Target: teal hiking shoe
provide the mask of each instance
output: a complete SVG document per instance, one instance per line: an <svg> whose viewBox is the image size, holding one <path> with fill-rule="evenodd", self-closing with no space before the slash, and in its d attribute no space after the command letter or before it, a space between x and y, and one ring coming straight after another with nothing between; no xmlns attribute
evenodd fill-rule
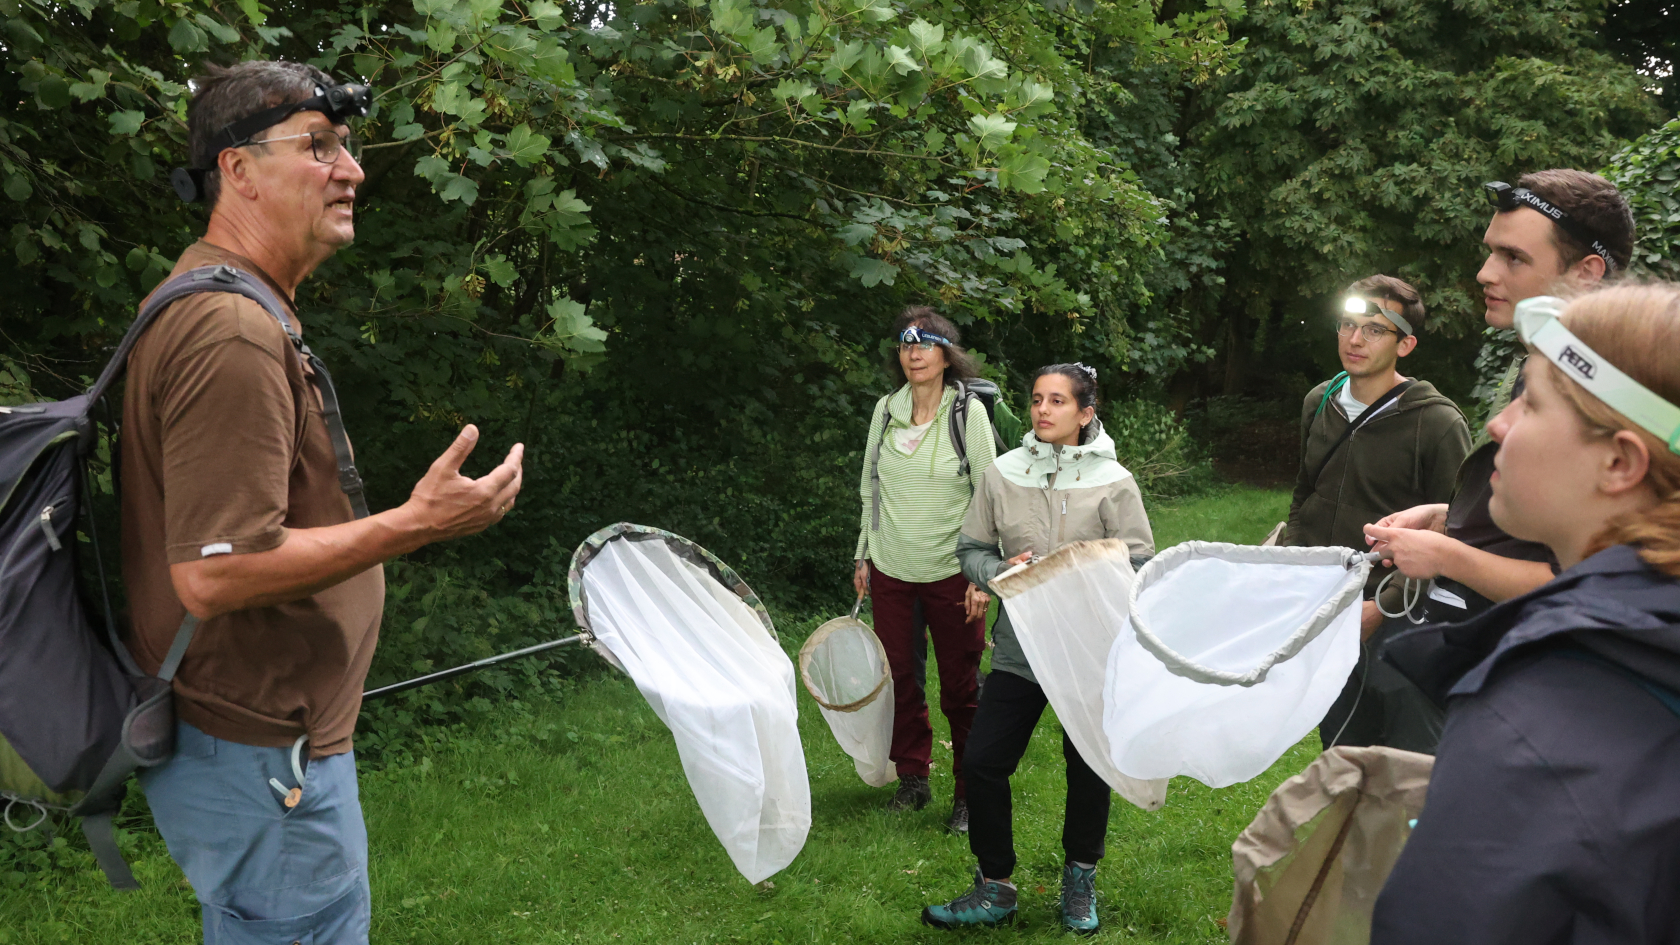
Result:
<svg viewBox="0 0 1680 945"><path fill-rule="evenodd" d="M1095 906L1095 867L1081 868L1070 862L1064 865L1061 895L1061 915L1064 928L1077 934L1087 935L1095 933L1100 925Z"/></svg>
<svg viewBox="0 0 1680 945"><path fill-rule="evenodd" d="M922 923L942 929L952 929L978 926L991 927L1014 922L1017 910L1017 890L1011 886L984 880L980 870L976 868L974 885L968 892L947 904L924 907L922 915Z"/></svg>

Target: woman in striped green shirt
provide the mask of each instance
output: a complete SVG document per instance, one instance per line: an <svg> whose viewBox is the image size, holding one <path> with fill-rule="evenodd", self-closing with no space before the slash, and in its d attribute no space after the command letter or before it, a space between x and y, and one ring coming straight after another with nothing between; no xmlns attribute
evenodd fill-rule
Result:
<svg viewBox="0 0 1680 945"><path fill-rule="evenodd" d="M955 556L956 542L978 477L997 457L987 410L970 395L964 431L966 470L954 446L952 416L960 383L978 376L976 361L960 346L956 326L929 307L910 307L894 323L898 349L888 366L902 386L876 403L859 487L863 508L854 580L859 597L873 592L874 628L887 654L894 682L895 709L891 758L898 768L899 786L889 806L894 810L921 809L932 799L928 781L933 737L921 678L917 679L915 608L919 604L933 645L940 679L941 708L952 730L954 800L949 826L966 833L968 818L961 761L978 701L978 668L984 648L986 596L967 581Z"/></svg>

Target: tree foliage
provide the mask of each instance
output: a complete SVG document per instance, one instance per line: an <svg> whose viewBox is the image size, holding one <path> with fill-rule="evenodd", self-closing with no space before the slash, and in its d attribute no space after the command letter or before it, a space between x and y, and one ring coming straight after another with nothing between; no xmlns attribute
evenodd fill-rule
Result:
<svg viewBox="0 0 1680 945"><path fill-rule="evenodd" d="M404 0L400 2L0 0L7 38L0 125L0 184L10 211L0 275L17 289L0 299L9 397L65 396L98 370L146 293L203 227L202 210L179 205L164 178L183 159L188 80L208 63L263 56L305 60L378 89L358 196L358 236L298 292L310 345L332 364L375 508L393 506L462 422L480 424L484 456L527 442L525 490L516 513L482 537L421 553L394 581L375 681L552 635L563 616L561 573L571 546L600 525L626 518L671 528L714 548L784 608L840 595L857 524L855 488L869 406L885 389L883 328L904 303L934 301L958 319L1000 380L1054 358L1116 359L1152 343L1131 321L1149 295L1144 279L1166 236L1163 207L1130 167L1084 135L1088 112L1125 94L1131 72L1093 69L1096 54L1123 46L1129 59L1177 82L1207 81L1230 67L1229 0L1160 18L1147 3L1079 0L994 7L955 0L798 2Z"/></svg>
<svg viewBox="0 0 1680 945"><path fill-rule="evenodd" d="M1194 204L1223 267L1224 291L1174 299L1201 328L1200 338L1223 349L1226 393L1240 390L1245 360L1291 358L1303 325L1322 324L1323 298L1362 276L1383 271L1417 284L1431 313L1433 334L1478 335L1482 313L1474 277L1483 255L1479 242L1488 215L1480 184L1547 167L1600 167L1623 139L1638 134L1657 119L1639 74L1601 49L1602 5L1591 0L1536 0L1519 4L1464 0L1448 4L1410 0L1357 0L1341 3L1256 1L1235 32L1246 41L1241 69L1191 95L1185 109L1189 162L1198 169Z"/></svg>
<svg viewBox="0 0 1680 945"><path fill-rule="evenodd" d="M1676 119L1630 143L1617 153L1604 173L1628 196L1633 209L1638 240L1631 269L1633 274L1680 281L1680 119Z"/></svg>
<svg viewBox="0 0 1680 945"><path fill-rule="evenodd" d="M1192 461L1178 422L1138 397L1240 389L1257 358L1301 364L1299 326L1321 295L1374 270L1417 279L1448 331L1465 332L1479 315L1467 292L1478 255L1481 182L1559 163L1593 167L1654 122L1643 78L1602 49L1602 0L1425 3L1420 0L1026 0L1013 4L920 0L0 0L0 204L8 208L0 274L0 399L68 395L101 367L141 299L204 226L203 210L179 204L164 177L184 160L188 81L209 63L257 57L300 59L376 86L354 244L330 260L298 293L311 345L332 364L375 507L391 507L464 421L485 430L477 467L518 439L529 447L519 510L485 536L420 553L397 569L376 680L550 636L565 613L562 575L569 549L596 527L623 518L671 528L714 549L782 609L841 597L858 515L856 484L870 405L885 389L886 324L905 303L938 303L1015 398L1037 364L1075 359L1099 363L1129 466L1169 472ZM432 695L414 695L400 711L444 712ZM522 677L511 671L468 684L489 692Z"/></svg>

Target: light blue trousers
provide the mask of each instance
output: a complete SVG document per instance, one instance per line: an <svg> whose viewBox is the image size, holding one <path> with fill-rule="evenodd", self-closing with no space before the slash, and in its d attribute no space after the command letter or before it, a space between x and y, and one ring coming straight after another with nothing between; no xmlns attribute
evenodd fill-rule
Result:
<svg viewBox="0 0 1680 945"><path fill-rule="evenodd" d="M168 762L141 773L139 781L170 852L185 873L202 908L205 945L366 945L371 912L367 865L367 836L359 802L353 753L309 761L298 805L288 809L271 778L288 790L296 785L289 749L255 747L217 739L183 722L177 722L177 752Z"/></svg>

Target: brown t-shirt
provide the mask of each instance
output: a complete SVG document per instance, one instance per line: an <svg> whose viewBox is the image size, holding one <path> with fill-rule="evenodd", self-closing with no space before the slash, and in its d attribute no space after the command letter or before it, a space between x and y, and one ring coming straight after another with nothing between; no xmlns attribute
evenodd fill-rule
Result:
<svg viewBox="0 0 1680 945"><path fill-rule="evenodd" d="M229 293L199 293L171 304L142 336L128 361L121 447L123 564L132 622L130 647L143 670L157 671L185 615L170 578L169 565L220 553L244 554L273 550L285 541L287 529L335 525L353 520L352 508L338 485L336 462L310 372L274 317L252 300ZM287 604L236 611L201 623L174 680L178 718L218 738L257 746L286 746L307 731L313 757L349 752L365 679L375 647L384 599L383 569L377 566L325 590ZM250 261L202 240L182 253L174 273L208 265L229 265L263 278L282 300L289 297Z"/></svg>

